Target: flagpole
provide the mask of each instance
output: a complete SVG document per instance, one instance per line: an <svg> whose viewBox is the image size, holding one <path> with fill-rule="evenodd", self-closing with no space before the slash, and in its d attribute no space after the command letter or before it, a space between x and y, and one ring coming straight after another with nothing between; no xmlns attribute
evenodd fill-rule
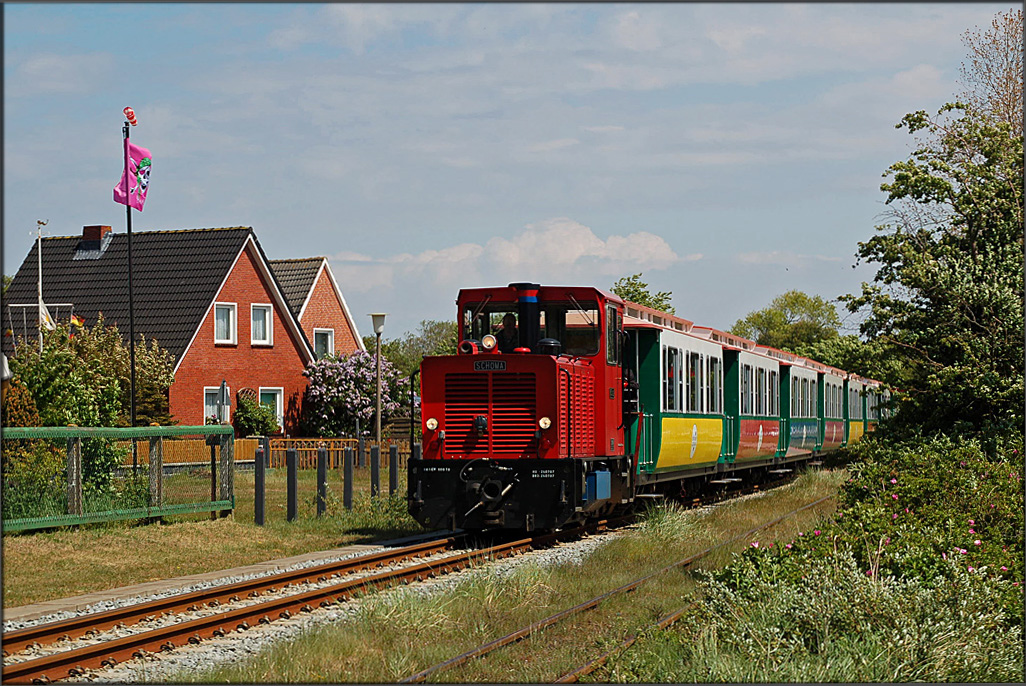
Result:
<svg viewBox="0 0 1026 686"><path fill-rule="evenodd" d="M42 277L41 244L41 228L44 223L37 219L37 239L38 275L37 283L38 289L38 303L37 310L39 346L41 356L43 351L43 306L44 304L42 292Z"/></svg>
<svg viewBox="0 0 1026 686"><path fill-rule="evenodd" d="M125 166L125 187L128 251L128 283L129 305L130 346L130 423L132 427L136 426L136 373L135 350L134 313L133 280L132 220L130 198L130 176L131 170L129 148L129 122L125 121L123 127ZM133 440L133 475L137 469L137 453L135 449L135 444Z"/></svg>

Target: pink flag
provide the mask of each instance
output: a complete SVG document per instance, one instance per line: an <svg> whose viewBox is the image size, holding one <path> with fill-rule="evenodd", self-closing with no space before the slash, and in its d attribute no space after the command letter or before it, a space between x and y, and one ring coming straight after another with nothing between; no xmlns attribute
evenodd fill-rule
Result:
<svg viewBox="0 0 1026 686"><path fill-rule="evenodd" d="M129 138L124 138L128 167L123 173L120 183L114 188L113 197L115 202L127 205L142 212L148 188L151 164L151 155L149 150L130 143Z"/></svg>

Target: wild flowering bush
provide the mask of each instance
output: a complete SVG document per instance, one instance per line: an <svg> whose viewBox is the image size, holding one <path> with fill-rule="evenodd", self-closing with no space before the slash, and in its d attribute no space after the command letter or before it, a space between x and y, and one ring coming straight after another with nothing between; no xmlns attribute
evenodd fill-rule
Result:
<svg viewBox="0 0 1026 686"><path fill-rule="evenodd" d="M1020 681L1023 673L1022 626L1007 615L1002 598L1009 581L971 573L949 560L950 580L935 587L916 577L868 577L850 550L799 562L776 547L754 547L727 569L704 576L705 602L700 613L702 621L687 622L678 639L685 672L670 675L681 684L690 681L737 681L754 671L764 679L826 681Z"/></svg>
<svg viewBox="0 0 1026 686"><path fill-rule="evenodd" d="M1010 623L1023 623L1023 555L1024 507L1022 485L1023 457L1022 436L1003 441L996 455L987 456L976 441L941 437L903 445L869 438L853 447L853 454L859 460L848 467L852 477L842 487L835 521L819 530L801 532L791 541L778 541L772 550L768 542L754 542L748 556L772 552L777 562L768 574L789 580L808 575L809 562L848 553L868 579L915 578L926 587L947 588L960 573L1001 582L996 595Z"/></svg>
<svg viewBox="0 0 1026 686"><path fill-rule="evenodd" d="M323 437L334 437L354 434L358 419L363 432L368 431L374 418L376 395L376 357L362 350L340 358L329 356L308 365L303 374L310 379L303 401L303 431L308 435ZM408 396L408 380L383 356L381 362L382 404L382 423L403 407Z"/></svg>

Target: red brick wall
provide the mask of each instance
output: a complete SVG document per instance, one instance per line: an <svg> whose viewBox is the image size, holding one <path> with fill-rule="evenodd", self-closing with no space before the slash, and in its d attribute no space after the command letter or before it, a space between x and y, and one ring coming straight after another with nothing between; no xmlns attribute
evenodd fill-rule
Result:
<svg viewBox="0 0 1026 686"><path fill-rule="evenodd" d="M340 355L347 355L360 348L358 340L346 318L342 304L326 271L322 269L316 280L309 300L302 314L301 325L309 341L314 345L314 328L334 329L335 352Z"/></svg>
<svg viewBox="0 0 1026 686"><path fill-rule="evenodd" d="M214 307L210 308L192 344L183 357L170 390L170 411L182 425L200 425L204 423L203 410L204 387L218 387L224 378L230 387L234 412L237 401L236 393L243 388L282 387L286 432L295 436L301 402L308 381L302 374L305 364L302 352L303 344L292 336L286 324L286 314L277 306L268 285L261 279L251 245L243 253L215 300L219 302L234 302L237 306L237 345L214 344ZM272 346L255 346L251 344L251 304L272 304Z"/></svg>

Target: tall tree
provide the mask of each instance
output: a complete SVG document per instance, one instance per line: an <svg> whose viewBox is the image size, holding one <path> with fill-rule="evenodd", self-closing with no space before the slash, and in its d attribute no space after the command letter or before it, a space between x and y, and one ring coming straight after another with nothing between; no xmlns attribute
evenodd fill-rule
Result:
<svg viewBox="0 0 1026 686"><path fill-rule="evenodd" d="M900 385L906 396L899 418L912 425L930 429L986 434L997 428L1023 424L1023 270L1023 136L1009 124L959 104L947 104L933 118L923 111L907 114L899 125L921 141L909 159L890 166L882 188L892 209L892 222L878 227L878 235L859 245L858 258L880 265L872 283L863 283L861 294L842 297L850 311L866 310L861 333L887 346L890 355L905 361L903 379L883 379Z"/></svg>
<svg viewBox="0 0 1026 686"><path fill-rule="evenodd" d="M399 338L382 341L382 356L398 369L404 376L408 376L418 369L423 356L456 354L458 339L458 326L455 320L422 320L415 331L407 332ZM362 339L367 350L373 352L376 344L375 336L366 336Z"/></svg>
<svg viewBox="0 0 1026 686"><path fill-rule="evenodd" d="M1022 10L1010 10L1005 13L999 13L992 21L990 29L965 31L962 39L969 52L960 69L963 90L958 97L981 114L1011 125L1013 134L1023 135L1023 17Z"/></svg>
<svg viewBox="0 0 1026 686"><path fill-rule="evenodd" d="M729 332L753 340L760 344L796 353L799 348L812 345L822 340L837 337L840 321L833 304L819 296L810 296L798 290L791 290L778 296L764 309L752 312L735 323Z"/></svg>
<svg viewBox="0 0 1026 686"><path fill-rule="evenodd" d="M675 310L671 303L672 292L666 291L661 291L654 294L650 292L648 284L641 281L642 272L630 276L621 278L612 286L611 291L625 300L656 309L671 314L675 314Z"/></svg>

